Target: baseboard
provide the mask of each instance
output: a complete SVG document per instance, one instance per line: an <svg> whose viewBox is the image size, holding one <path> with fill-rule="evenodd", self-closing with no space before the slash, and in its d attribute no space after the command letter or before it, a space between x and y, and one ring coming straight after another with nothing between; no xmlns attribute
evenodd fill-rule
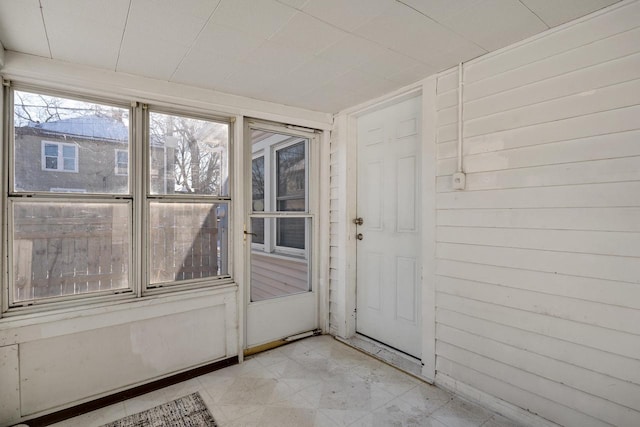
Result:
<svg viewBox="0 0 640 427"><path fill-rule="evenodd" d="M109 395L65 409L35 418L25 420L20 422L26 424L30 427L37 427L46 426L123 401L178 383L191 379L222 368L238 364L238 357L235 356L230 358L214 362L172 375L138 386Z"/></svg>
<svg viewBox="0 0 640 427"><path fill-rule="evenodd" d="M435 380L436 385L455 394L500 414L509 419L530 427L559 427L559 425L519 407L466 384L456 380L447 375L437 372Z"/></svg>

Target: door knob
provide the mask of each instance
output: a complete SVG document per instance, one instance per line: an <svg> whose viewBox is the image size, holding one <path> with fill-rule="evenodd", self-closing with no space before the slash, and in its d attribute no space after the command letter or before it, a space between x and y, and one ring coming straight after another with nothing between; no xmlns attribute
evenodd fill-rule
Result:
<svg viewBox="0 0 640 427"><path fill-rule="evenodd" d="M358 233L356 236L357 239L359 240L363 240L363 236L364 237L362 233Z"/></svg>
<svg viewBox="0 0 640 427"><path fill-rule="evenodd" d="M359 225L363 225L363 221L364 222L362 217L358 217L353 220L354 224Z"/></svg>

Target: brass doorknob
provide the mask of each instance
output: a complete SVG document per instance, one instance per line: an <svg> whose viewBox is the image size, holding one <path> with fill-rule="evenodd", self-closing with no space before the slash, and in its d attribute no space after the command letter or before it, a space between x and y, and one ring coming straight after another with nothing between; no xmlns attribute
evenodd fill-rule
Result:
<svg viewBox="0 0 640 427"><path fill-rule="evenodd" d="M354 224L359 225L363 225L363 219L362 217L358 217L353 220Z"/></svg>

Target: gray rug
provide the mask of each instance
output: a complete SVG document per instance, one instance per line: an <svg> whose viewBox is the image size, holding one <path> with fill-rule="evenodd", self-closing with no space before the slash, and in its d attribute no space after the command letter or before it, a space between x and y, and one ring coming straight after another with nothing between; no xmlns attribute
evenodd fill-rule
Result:
<svg viewBox="0 0 640 427"><path fill-rule="evenodd" d="M198 392L192 394L158 406L142 412L128 416L116 421L106 424L102 427L208 427L217 427L217 425Z"/></svg>

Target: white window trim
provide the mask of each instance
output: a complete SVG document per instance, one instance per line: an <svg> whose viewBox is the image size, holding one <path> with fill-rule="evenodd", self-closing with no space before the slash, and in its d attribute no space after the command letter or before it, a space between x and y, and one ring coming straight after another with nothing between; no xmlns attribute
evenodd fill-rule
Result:
<svg viewBox="0 0 640 427"><path fill-rule="evenodd" d="M75 173L79 173L78 162L78 156L79 154L78 145L74 143L66 143L54 141L41 140L41 166L43 171L56 172ZM57 161L58 159L58 169L46 168L46 160L45 149L45 145L56 145L58 148ZM64 157L61 148L64 147L73 147L75 152L74 161L74 170L68 170L64 169Z"/></svg>
<svg viewBox="0 0 640 427"><path fill-rule="evenodd" d="M115 161L114 172L116 176L128 176L129 174L129 150L127 149L115 149ZM127 162L126 173L119 173L119 170L118 153L123 152L127 154Z"/></svg>
<svg viewBox="0 0 640 427"><path fill-rule="evenodd" d="M159 295L181 298L182 294L196 291L215 292L221 287L234 285L233 273L234 269L233 258L236 253L234 248L232 215L233 209L232 194L236 195L232 182L226 185L230 187L228 196L175 195L150 197L159 201L224 203L227 207L228 233L227 271L224 275L178 282L171 286L148 289L145 260L146 248L145 216L148 212L146 205L150 198L146 191L145 178L149 165L145 155L143 123L143 116L147 106L140 103L129 103L131 126L128 162L130 174L129 193L122 194L87 193L85 189L63 189L59 192L39 192L31 193L18 190L3 193L1 204L8 206L21 200L46 201L86 202L127 203L132 208L131 227L131 239L129 270L129 287L88 293L51 297L21 302L15 301L12 277L15 273L12 261L7 259L13 257L12 241L9 236L13 233L12 216L8 211L3 232L3 251L6 255L2 270L8 277L1 289L5 297L0 296L0 318L31 316L37 313L55 313L60 310L77 309L90 309L104 305L119 304L126 300L141 301L152 299ZM41 167L42 171L79 172L79 144L41 140ZM14 90L104 104L124 108L129 107L120 99L92 97L72 90L58 90L37 86L8 84L5 88L9 108L4 110L5 119L12 127L13 95ZM159 103L156 111L224 123L229 126L229 153L234 149L233 135L235 129L232 116L194 107L190 109L167 103ZM75 146L74 171L59 169L45 169L44 143L58 146L58 159L63 158L60 145ZM16 165L10 161L1 179L12 189ZM2 158L14 158L15 145L14 132L9 132L10 143L3 147ZM223 157L225 171L232 169L233 158L230 153ZM86 193L76 195L58 193ZM229 174L227 179L232 180L233 175Z"/></svg>
<svg viewBox="0 0 640 427"><path fill-rule="evenodd" d="M233 208L232 188L229 188L229 194L224 196L185 193L151 194L151 170L150 145L147 132L146 136L140 139L142 149L141 158L137 161L136 166L145 172L140 177L145 184L145 188L138 200L145 206L142 210L144 216L142 236L142 245L144 249L141 259L143 271L140 293L141 297L172 293L182 290L189 290L223 285L233 282L232 269L233 265L231 257L233 252L232 229L230 214ZM150 241L150 207L151 203L182 203L223 204L227 205L227 273L219 276L151 283L151 255L149 251ZM219 116L212 116L199 112L187 111L177 108L159 107L142 105L146 121L150 122L150 114L162 114L220 123L228 124L229 137L227 150L229 154L233 149L233 135L231 122ZM224 166L224 171L228 171L233 158L229 155L221 157L221 161L227 162ZM228 181L233 178L228 174Z"/></svg>

